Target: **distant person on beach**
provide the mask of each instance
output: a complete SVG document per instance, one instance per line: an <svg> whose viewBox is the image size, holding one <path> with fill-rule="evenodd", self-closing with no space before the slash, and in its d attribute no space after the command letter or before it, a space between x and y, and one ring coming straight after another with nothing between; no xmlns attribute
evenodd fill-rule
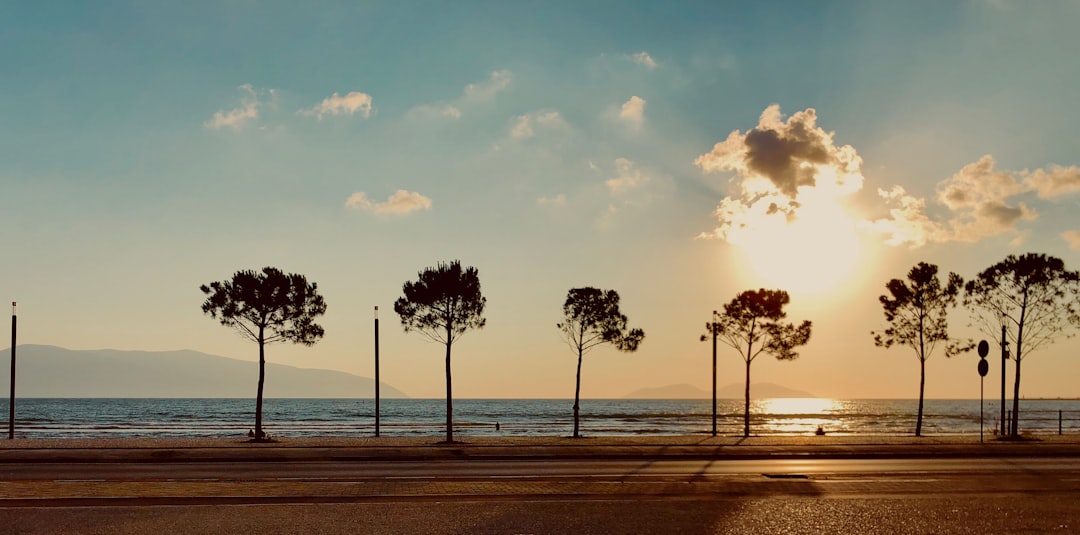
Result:
<svg viewBox="0 0 1080 535"><path fill-rule="evenodd" d="M495 425L495 430L498 431L500 430L500 423L497 421Z"/></svg>

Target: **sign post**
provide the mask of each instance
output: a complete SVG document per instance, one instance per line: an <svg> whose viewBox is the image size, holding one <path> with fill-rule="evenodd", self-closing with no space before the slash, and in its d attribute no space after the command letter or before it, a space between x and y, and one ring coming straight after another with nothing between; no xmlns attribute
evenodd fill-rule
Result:
<svg viewBox="0 0 1080 535"><path fill-rule="evenodd" d="M977 369L980 376L980 443L983 443L984 425L984 416L983 412L984 398L984 389L985 377L988 372L989 366L986 358L989 352L989 345L987 341L983 340L978 345L978 354L980 358Z"/></svg>

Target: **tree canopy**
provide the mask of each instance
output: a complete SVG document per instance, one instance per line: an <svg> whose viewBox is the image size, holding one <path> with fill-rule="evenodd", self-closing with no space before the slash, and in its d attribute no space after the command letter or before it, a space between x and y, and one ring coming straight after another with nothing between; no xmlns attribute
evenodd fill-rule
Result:
<svg viewBox="0 0 1080 535"><path fill-rule="evenodd" d="M636 350L644 338L644 330L637 328L627 328L628 318L621 313L619 305L620 297L615 290L602 290L590 287L570 289L563 306L564 320L556 324L569 345L578 355L575 391L573 438L580 438L579 425L581 371L583 355L590 350L602 344L610 344L620 351L631 352Z"/></svg>
<svg viewBox="0 0 1080 535"><path fill-rule="evenodd" d="M1030 353L1051 343L1061 336L1073 336L1075 327L1080 326L1080 272L1067 270L1062 259L1038 253L1027 253L1021 256L1011 255L986 269L965 285L964 304L973 306L972 315L982 331L996 338L1004 324L1007 338L1013 347L1011 358L1016 362L1010 435L1018 436L1018 428L1021 367L1022 360Z"/></svg>
<svg viewBox="0 0 1080 535"><path fill-rule="evenodd" d="M458 260L448 263L442 263L419 272L417 281L408 281L403 284L403 296L396 300L394 306L395 312L399 315L405 332L417 331L432 340L445 345L446 405L446 442L453 442L453 407L451 361L451 347L468 329L479 329L485 326L486 320L483 316L486 300L482 295L477 269L473 267L463 268Z"/></svg>
<svg viewBox="0 0 1080 535"><path fill-rule="evenodd" d="M789 293L782 290L759 289L743 291L723 307L723 313L716 316L716 321L708 325L708 329L715 329L718 339L738 351L746 365L745 383L744 436L748 437L750 433L750 367L753 360L763 353L771 355L780 360L794 360L799 356L795 349L808 343L811 333L811 321L804 321L799 325L782 322L786 315L784 308L790 301Z"/></svg>
<svg viewBox="0 0 1080 535"><path fill-rule="evenodd" d="M938 266L921 262L908 271L907 280L893 279L886 283L887 294L879 297L888 327L882 331L872 332L876 346L888 348L898 344L912 348L920 363L920 381L918 409L915 436L921 436L925 385L925 363L939 343L945 343L944 352L949 357L972 348L972 342L949 339L947 318L949 309L955 306L963 286L963 279L955 273L948 273L947 281L943 286L938 277Z"/></svg>
<svg viewBox="0 0 1080 535"><path fill-rule="evenodd" d="M316 283L307 283L306 277L300 274L287 274L276 268L266 267L260 272L245 270L236 272L231 279L200 286L200 290L208 296L202 305L201 310L222 325L232 328L259 346L259 374L256 405L255 440L262 440L265 435L262 428L262 407L265 372L265 345L277 342L290 342L310 346L323 337L326 331L314 319L326 312L326 302L318 292Z"/></svg>
<svg viewBox="0 0 1080 535"><path fill-rule="evenodd" d="M400 317L405 332L417 331L436 342L451 345L468 330L482 328L487 324L483 314L487 299L482 296L478 272L475 267L462 268L460 261L456 260L449 263L442 263L419 272L417 281L403 283L403 296L395 301L394 310Z"/></svg>

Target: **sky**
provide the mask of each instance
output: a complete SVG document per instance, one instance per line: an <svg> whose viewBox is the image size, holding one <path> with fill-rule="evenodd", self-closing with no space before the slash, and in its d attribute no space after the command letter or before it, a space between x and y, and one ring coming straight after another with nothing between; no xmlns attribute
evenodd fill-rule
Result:
<svg viewBox="0 0 1080 535"><path fill-rule="evenodd" d="M453 346L453 395L460 398L573 397L576 358L556 328L568 289L587 286L617 290L630 325L646 332L635 354L601 346L585 356L581 392L585 398L620 397L636 389L683 383L710 389L711 348L698 340L712 314L744 289L779 288L790 292L789 320L812 320L813 334L796 361L754 360L752 379L835 398L910 398L918 396L918 360L909 348L875 348L871 331L886 327L878 295L920 261L970 278L1010 254L1045 252L1080 270L1080 139L1075 88L1080 87L1080 3L1074 1L836 2L255 2L105 2L0 2L0 294L18 302L19 343L56 345L72 349L192 350L255 361L258 347L201 313L201 285L269 265L307 276L327 299L326 337L314 346L269 345L269 362L373 376L373 308L380 306L381 379L415 397L444 396L443 348L402 329L392 304L421 269L455 259L479 270L488 323ZM1080 339L1062 339L1024 359L1022 396L1080 397ZM926 363L929 398L978 398L977 356L935 356ZM720 385L743 381L743 360L722 345L718 359ZM985 339L960 308L950 317L954 337ZM993 365L988 392L1001 380Z"/></svg>

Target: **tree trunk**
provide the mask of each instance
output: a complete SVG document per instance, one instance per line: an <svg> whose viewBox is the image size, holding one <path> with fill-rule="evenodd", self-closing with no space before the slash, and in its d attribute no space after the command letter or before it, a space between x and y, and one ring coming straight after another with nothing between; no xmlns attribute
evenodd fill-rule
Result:
<svg viewBox="0 0 1080 535"><path fill-rule="evenodd" d="M1018 357L1016 360L1013 399L1012 413L1010 425L1010 435L1013 437L1019 437L1018 428L1019 401L1021 370L1021 361ZM1019 351L1017 355L1019 358Z"/></svg>
<svg viewBox="0 0 1080 535"><path fill-rule="evenodd" d="M451 347L452 343L449 337L446 346L445 368L446 382L446 442L453 443L453 403L452 392L451 369Z"/></svg>
<svg viewBox="0 0 1080 535"><path fill-rule="evenodd" d="M579 419L581 372L583 357L583 349L579 346L579 356L577 364L576 380L575 395L573 409L573 438L580 438L579 427Z"/></svg>
<svg viewBox="0 0 1080 535"><path fill-rule="evenodd" d="M750 369L751 361L749 358L746 362L745 387L744 422L744 438L748 438L750 435Z"/></svg>
<svg viewBox="0 0 1080 535"><path fill-rule="evenodd" d="M923 419L924 401L925 371L925 360L920 358L920 378L919 397L917 418L917 422L915 432L915 437L921 437L921 432Z"/></svg>
<svg viewBox="0 0 1080 535"><path fill-rule="evenodd" d="M259 352L259 373L257 391L255 418L255 441L262 440L264 436L262 425L263 394L264 388L265 364L264 347L265 345L264 328L260 327L258 336Z"/></svg>

